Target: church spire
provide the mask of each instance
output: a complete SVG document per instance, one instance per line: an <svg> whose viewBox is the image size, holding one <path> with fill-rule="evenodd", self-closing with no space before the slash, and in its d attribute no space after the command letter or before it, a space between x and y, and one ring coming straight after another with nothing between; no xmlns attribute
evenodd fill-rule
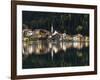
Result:
<svg viewBox="0 0 100 80"><path fill-rule="evenodd" d="M51 31L53 34L53 23L51 26Z"/></svg>

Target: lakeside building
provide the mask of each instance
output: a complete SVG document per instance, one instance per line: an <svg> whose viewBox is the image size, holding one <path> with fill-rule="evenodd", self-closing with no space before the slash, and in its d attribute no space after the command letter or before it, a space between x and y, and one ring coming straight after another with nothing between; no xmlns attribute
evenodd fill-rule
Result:
<svg viewBox="0 0 100 80"><path fill-rule="evenodd" d="M56 41L72 41L76 42L74 41L80 42L85 41L89 41L89 37L88 36L84 36L80 34L72 35L71 35L64 33L59 33L59 32L55 30L54 32L53 28L54 27L50 28L53 30L51 30L52 32L49 31L44 29L36 29L32 31L31 29L23 29L22 33L23 31L23 35L22 36L24 41L29 39L34 40L39 40L37 39L44 40L42 39L47 40L45 39Z"/></svg>

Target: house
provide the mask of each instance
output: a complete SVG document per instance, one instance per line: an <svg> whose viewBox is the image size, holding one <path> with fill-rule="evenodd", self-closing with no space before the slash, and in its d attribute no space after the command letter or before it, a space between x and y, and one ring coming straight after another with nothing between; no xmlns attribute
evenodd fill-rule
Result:
<svg viewBox="0 0 100 80"><path fill-rule="evenodd" d="M32 36L33 34L31 29L25 29L21 32L23 32L23 36L26 37Z"/></svg>
<svg viewBox="0 0 100 80"><path fill-rule="evenodd" d="M80 34L75 35L73 37L73 41L84 41L84 37Z"/></svg>
<svg viewBox="0 0 100 80"><path fill-rule="evenodd" d="M46 30L42 29L35 29L33 32L33 33L32 37L38 39L47 39L50 34L50 32Z"/></svg>
<svg viewBox="0 0 100 80"><path fill-rule="evenodd" d="M52 40L56 41L60 41L61 35L61 34L56 31L52 34Z"/></svg>

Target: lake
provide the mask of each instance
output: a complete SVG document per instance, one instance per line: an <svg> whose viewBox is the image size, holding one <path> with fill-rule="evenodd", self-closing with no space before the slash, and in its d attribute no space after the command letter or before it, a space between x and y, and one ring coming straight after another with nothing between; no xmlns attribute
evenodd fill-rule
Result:
<svg viewBox="0 0 100 80"><path fill-rule="evenodd" d="M38 41L33 41L23 42L22 58L22 68L24 69L39 68L43 68L58 67L64 67L79 66L89 66L89 42L74 42L70 41L72 42L68 41L70 42L66 41L56 41L40 40L36 40Z"/></svg>

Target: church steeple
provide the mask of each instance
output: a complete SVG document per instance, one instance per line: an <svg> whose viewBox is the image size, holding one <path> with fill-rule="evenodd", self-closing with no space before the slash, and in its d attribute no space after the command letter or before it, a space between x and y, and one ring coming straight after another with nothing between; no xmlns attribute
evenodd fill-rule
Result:
<svg viewBox="0 0 100 80"><path fill-rule="evenodd" d="M53 23L51 26L51 33L53 33Z"/></svg>

